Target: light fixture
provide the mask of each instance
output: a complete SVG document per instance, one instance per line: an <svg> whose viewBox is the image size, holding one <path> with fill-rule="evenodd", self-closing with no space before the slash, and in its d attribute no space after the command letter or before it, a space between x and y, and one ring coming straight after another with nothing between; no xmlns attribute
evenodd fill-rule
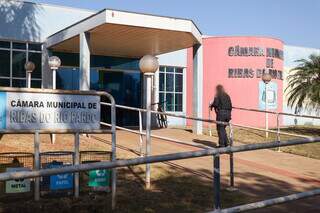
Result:
<svg viewBox="0 0 320 213"><path fill-rule="evenodd" d="M140 59L139 66L142 73L147 74L152 74L156 72L158 70L159 66L158 59L155 57L151 55L145 55Z"/></svg>
<svg viewBox="0 0 320 213"><path fill-rule="evenodd" d="M48 61L50 69L53 70L57 70L61 65L61 61L59 57L55 56L51 56Z"/></svg>
<svg viewBox="0 0 320 213"><path fill-rule="evenodd" d="M26 62L24 67L27 72L29 73L30 71L30 73L33 72L35 68L35 64L33 62L29 61L27 62Z"/></svg>

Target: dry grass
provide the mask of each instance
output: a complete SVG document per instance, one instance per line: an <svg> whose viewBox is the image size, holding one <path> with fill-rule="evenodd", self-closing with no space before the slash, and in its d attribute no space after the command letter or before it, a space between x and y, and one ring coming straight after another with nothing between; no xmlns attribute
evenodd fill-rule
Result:
<svg viewBox="0 0 320 213"><path fill-rule="evenodd" d="M234 128L234 139L236 143L247 144L259 143L263 142L272 141L276 141L277 137L275 133L269 133L268 139L265 138L265 132L262 131L252 130L241 128ZM299 145L295 146L283 147L282 146L281 151L308 157L318 159L320 159L320 143L314 143L312 144ZM282 128L281 131L289 133L294 133L294 134L310 136L316 137L320 137L320 127L316 126L295 126L293 127ZM281 135L281 140L286 140L298 138L298 137L291 136L285 135ZM217 136L216 131L214 129L213 134L216 138Z"/></svg>

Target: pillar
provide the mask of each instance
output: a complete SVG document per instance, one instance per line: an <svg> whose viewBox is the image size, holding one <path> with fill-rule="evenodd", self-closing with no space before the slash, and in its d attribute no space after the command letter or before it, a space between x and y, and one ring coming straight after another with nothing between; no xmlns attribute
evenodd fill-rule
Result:
<svg viewBox="0 0 320 213"><path fill-rule="evenodd" d="M202 45L198 44L193 46L193 52L193 117L195 117L202 118L203 116L202 110L203 106L203 98L202 100L203 94L203 49ZM203 130L202 122L200 121L193 121L193 133L196 134L202 134Z"/></svg>
<svg viewBox="0 0 320 213"><path fill-rule="evenodd" d="M80 33L80 47L79 62L80 60L79 80L80 90L90 90L90 33L88 32L82 32L84 33Z"/></svg>
<svg viewBox="0 0 320 213"><path fill-rule="evenodd" d="M42 56L42 88L51 89L52 89L52 72L49 66L48 61L48 60L51 55L51 54L50 50L47 49L45 45L43 45Z"/></svg>

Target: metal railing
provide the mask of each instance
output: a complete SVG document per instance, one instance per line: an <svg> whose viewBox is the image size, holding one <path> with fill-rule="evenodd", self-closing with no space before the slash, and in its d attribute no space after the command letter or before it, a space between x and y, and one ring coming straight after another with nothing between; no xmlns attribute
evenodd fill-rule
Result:
<svg viewBox="0 0 320 213"><path fill-rule="evenodd" d="M233 107L233 109L240 110L244 111L253 112L263 113L272 114L276 116L277 123L276 127L277 131L276 132L277 136L277 140L280 141L280 136L281 134L286 135L298 137L308 137L308 136L296 134L280 131L281 127L280 122L280 117L283 116L299 117L303 118L318 119L320 120L320 117L318 116L305 115L297 114L292 113L278 112L267 110L262 110L249 108L237 107Z"/></svg>
<svg viewBox="0 0 320 213"><path fill-rule="evenodd" d="M320 142L320 138L313 138L297 139L285 141L277 141L265 143L242 145L236 147L232 146L222 148L214 148L177 140L155 135L149 135L157 138L200 148L201 150L188 152L184 152L162 155L150 156L142 157L124 160L116 160L116 128L126 130L141 136L139 142L142 144L144 135L147 133L142 130L142 113L148 110L131 107L116 105L112 97L108 93L100 92L94 92L97 95L106 95L111 101L111 103L105 103L101 102L101 105L111 106L111 124L101 122L102 125L111 126L111 130L79 131L81 130L56 130L52 131L46 130L19 131L19 133L28 133L35 134L35 162L39 162L39 148L40 142L39 133L53 133L57 134L72 133L76 134L75 141L75 153L79 153L79 133L112 133L112 162L101 162L86 164L79 164L79 161L75 160L75 165L60 168L42 169L38 166L34 171L8 172L0 174L0 181L24 178L34 178L39 181L39 177L44 176L66 173L73 173L78 174L82 171L87 171L97 169L112 169L112 209L115 209L116 197L116 168L121 167L161 162L201 157L206 156L212 156L214 160L213 166L214 188L214 207L216 212L221 212L220 187L220 155L225 154L230 154L230 185L234 187L233 166L233 153L251 151L278 147L312 143L316 142ZM116 127L115 113L116 107L138 111L140 124L139 131L132 130L122 127ZM230 130L230 140L232 145L233 139L233 126L265 131L262 129L224 122L221 122L209 119L198 118L170 113L160 112L151 110L149 113L162 114L169 116L225 125L229 126ZM302 195L298 194L290 195L289 200L302 198L308 196L312 196L320 194L318 189ZM232 209L226 209L221 211L236 212L248 209L254 207L238 207ZM15 134L17 131L0 131L0 134ZM262 202L266 205L271 205L280 201L275 201L271 202L267 200ZM93 94L93 92L83 92L77 91L80 94ZM260 208L264 205L246 204ZM75 158L79 158L79 155L75 154ZM35 188L39 184L36 181ZM139 148L142 154L142 147ZM278 132L271 130L269 132ZM58 91L53 91L58 94Z"/></svg>
<svg viewBox="0 0 320 213"><path fill-rule="evenodd" d="M88 95L104 97L108 98L110 102L111 110L111 120L110 129L93 129L89 130L73 129L45 129L41 130L33 129L22 129L18 130L14 129L0 129L0 135L7 134L34 134L34 172L37 172L41 170L40 155L40 134L75 134L74 149L74 166L80 165L80 134L111 134L112 140L112 144L111 149L112 153L112 157L111 161L116 161L116 112L115 101L112 95L106 92L98 91L61 90L41 89L14 88L8 87L0 87L1 92L33 93L51 94L72 95ZM116 183L117 179L116 170L115 167L112 171L112 182L111 186L112 190L112 207L114 210L116 203ZM35 177L34 190L34 197L35 201L40 200L40 180L39 176ZM76 172L74 176L74 193L75 197L79 197L79 173ZM12 179L17 179L13 173ZM7 173L3 173L0 175L4 175Z"/></svg>
<svg viewBox="0 0 320 213"><path fill-rule="evenodd" d="M262 131L266 131L277 134L277 143L281 145L274 147L281 148L283 142L280 141L280 134L294 136L307 139L312 140L312 137L283 132L280 131L279 124L280 124L278 116L277 121L278 126L277 131L264 129L248 126L243 125L224 122L214 120L209 117L209 119L197 118L192 117L183 115L179 115L172 113L161 112L157 111L151 110L151 113L158 114L180 118L195 120L209 123L210 124L214 123L229 126L230 130L229 133L230 143L230 147L233 148L233 144L234 136L233 126L248 129ZM139 131L132 130L124 127L116 126L116 128L122 130L137 134L140 136L140 144L142 144L143 139L142 136L146 135L142 130L142 112L146 112L148 110L139 108L120 105L116 105L117 108L120 108L139 112ZM181 144L187 145L199 148L210 149L213 147L201 145L191 142L185 142L175 139L160 136L152 134L151 133L151 137L168 141ZM229 153L230 170L229 189L233 190L235 189L234 176L234 165L233 152ZM274 203L281 202L287 198L282 197L275 200L270 201L266 201L266 205L272 205L269 203ZM259 202L254 204L247 204L251 207L244 205L241 209L251 208L263 205ZM217 159L214 164L215 165L214 170L216 171L218 165L220 165L220 158L214 157L214 160ZM218 185L215 185L216 190L215 195L220 194L220 182ZM311 196L309 195L314 193L305 192L307 193L300 195L296 196L302 199L306 195ZM220 198L217 198L219 205L215 208L220 210ZM220 181L220 175L215 174L216 177L213 179L219 179L219 183ZM102 126L103 125L109 126L110 124L102 122ZM142 148L140 145L140 153L143 157ZM223 212L237 212L232 210L230 211L228 209ZM111 105L108 103L102 103L102 105ZM259 110L253 110L253 111L262 112ZM287 113L277 113L280 114L289 114ZM292 196L294 197L297 195L296 194ZM275 114L275 112L269 111ZM264 201L261 202L264 203Z"/></svg>
<svg viewBox="0 0 320 213"><path fill-rule="evenodd" d="M294 194L285 197L275 198L270 200L266 200L255 203L238 206L227 209L221 209L220 184L220 155L266 149L278 147L298 145L320 142L320 138L311 138L307 139L297 139L284 141L280 143L277 141L264 143L243 145L234 147L214 148L207 149L196 151L185 152L136 158L124 160L119 160L108 162L101 162L86 164L81 164L72 166L68 166L60 168L46 169L35 171L8 172L0 174L0 181L5 181L14 179L31 178L37 178L43 176L45 176L68 173L77 173L97 169L113 169L121 167L169 161L211 156L214 158L213 172L214 180L214 212L239 212L252 209L262 208L268 206L312 196L320 195L320 189Z"/></svg>

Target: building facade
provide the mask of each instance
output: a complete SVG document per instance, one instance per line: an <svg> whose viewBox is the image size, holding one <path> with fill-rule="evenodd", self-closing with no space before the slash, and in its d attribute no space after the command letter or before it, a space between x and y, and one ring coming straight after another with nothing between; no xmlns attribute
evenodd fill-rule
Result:
<svg viewBox="0 0 320 213"><path fill-rule="evenodd" d="M138 107L144 107L144 79L139 70L138 61L143 55L152 54L158 57L160 66L153 79L153 102L160 103L165 111L183 115L208 118L209 114L208 105L213 100L215 85L223 84L232 98L234 106L265 110L265 97L267 93L268 110L292 112L286 105L286 99L284 94L287 73L293 67L296 59L305 58L312 53L319 53L319 50L299 47L287 46L280 40L275 38L247 36L237 37L225 37L203 36L194 23L190 20L113 10L106 9L98 12L80 9L12 0L0 2L0 86L17 87L26 87L26 72L23 65L28 61L35 62L36 68L32 75L32 87L39 88L52 88L52 73L48 66L48 57L52 55L58 56L62 60L62 65L57 73L57 88L71 90L102 90L111 93L115 98L117 104ZM264 115L260 113L251 113L235 110L233 114L233 122L254 126L264 126ZM117 114L118 125L129 126L136 126L138 122L138 113L118 109ZM172 126L180 126L191 125L196 133L202 133L202 122L191 122L184 119L169 117L167 122ZM282 118L282 123L286 125L303 124L307 122L296 118ZM274 79L266 86L261 80L261 75L268 71ZM276 124L275 117L270 117L271 126Z"/></svg>

